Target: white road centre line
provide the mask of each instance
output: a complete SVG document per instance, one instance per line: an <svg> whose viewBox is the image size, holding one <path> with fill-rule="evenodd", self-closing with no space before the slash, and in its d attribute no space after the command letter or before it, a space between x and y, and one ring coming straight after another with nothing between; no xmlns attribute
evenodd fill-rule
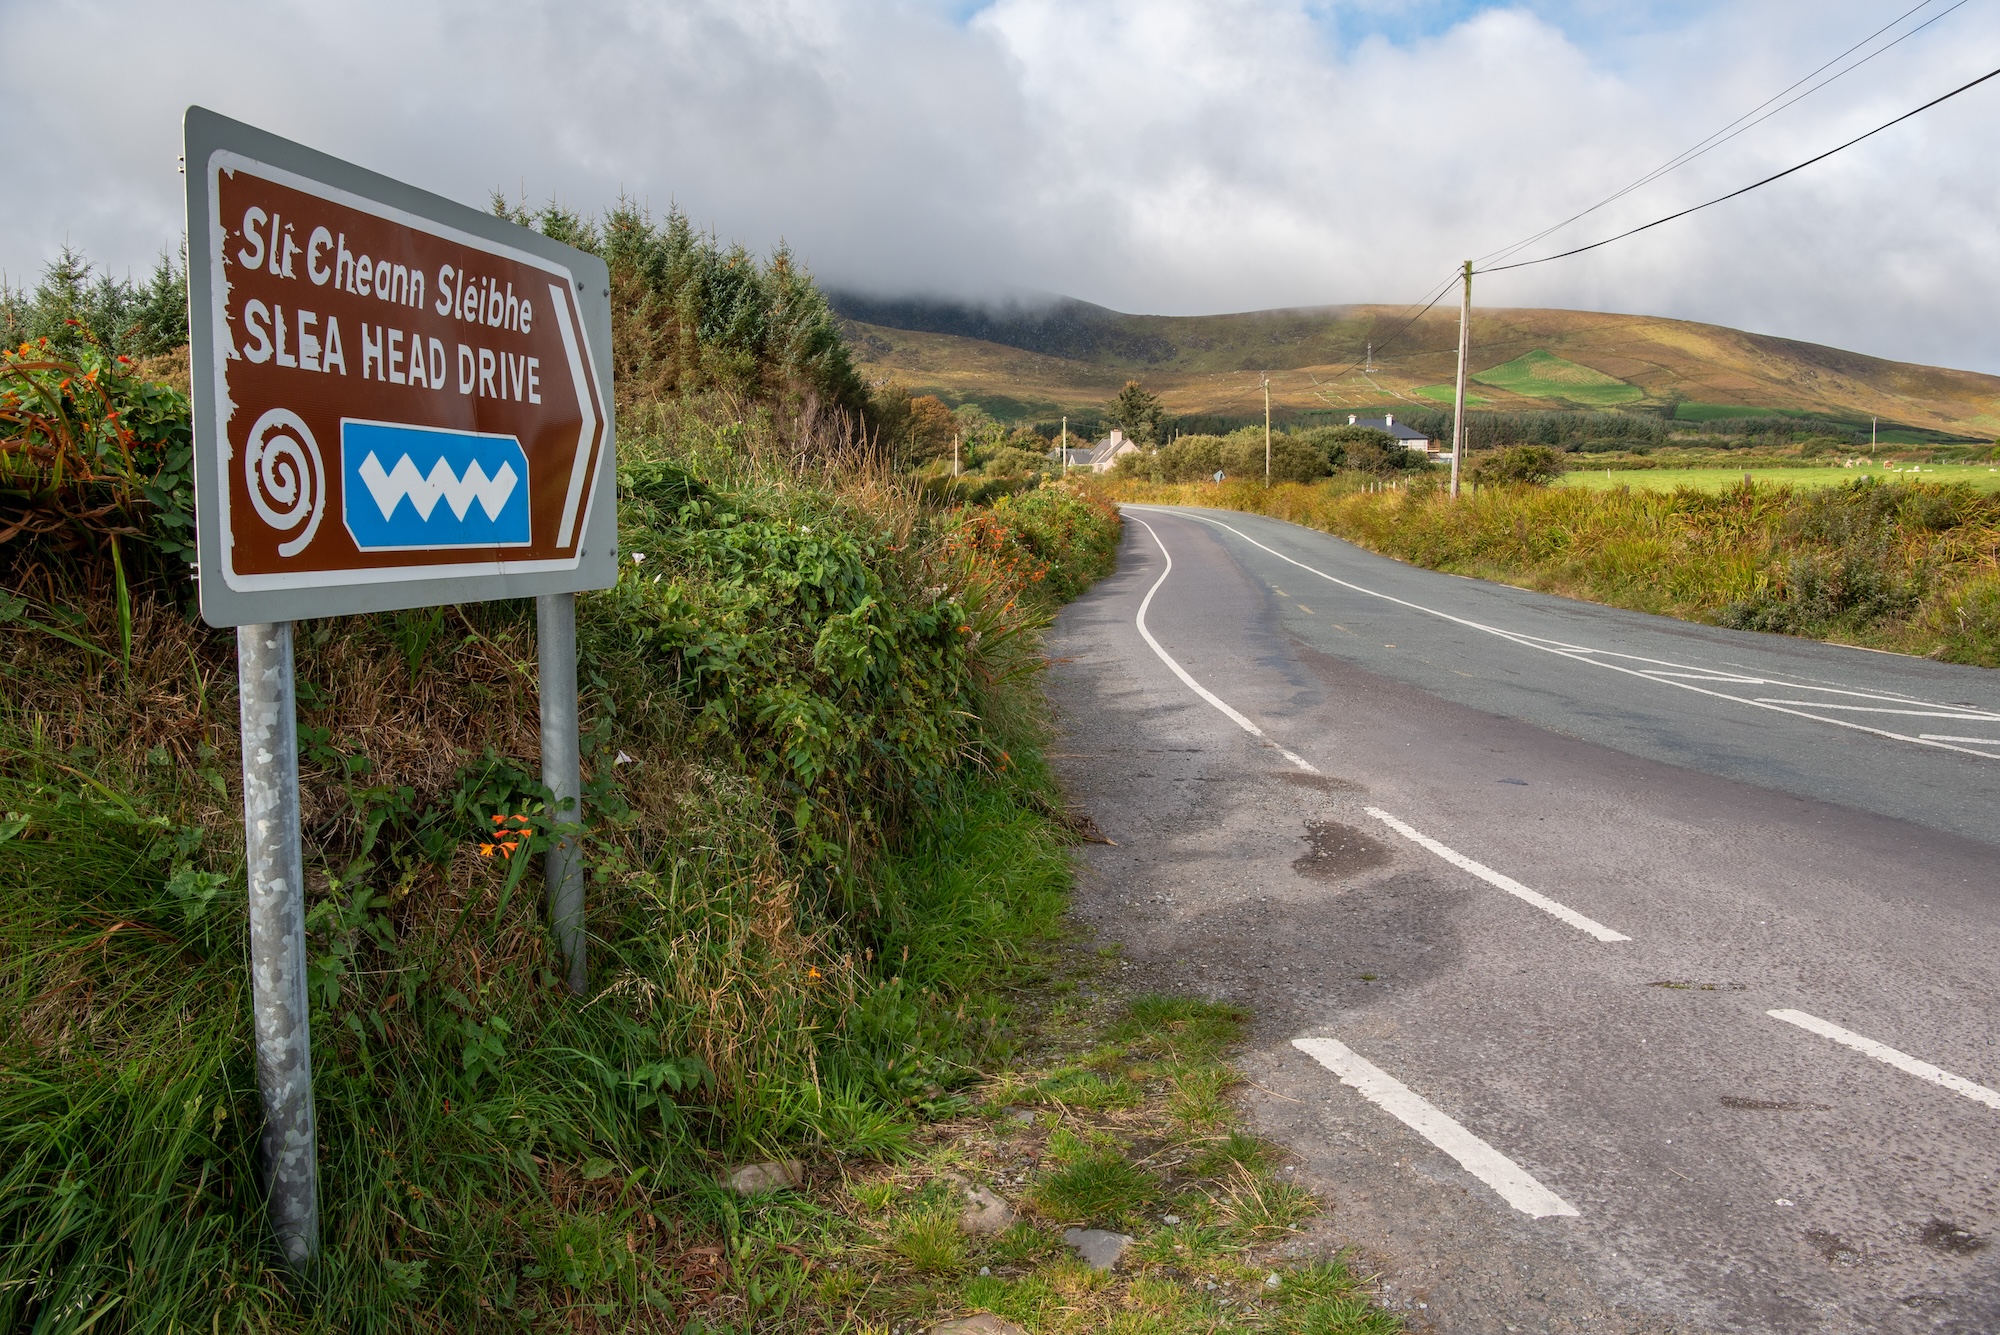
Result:
<svg viewBox="0 0 2000 1335"><path fill-rule="evenodd" d="M2000 1092L1951 1073L1898 1050L1806 1013L1792 1009L1768 1010L1768 1016L1796 1026L1863 1053L1898 1069L2000 1111Z"/></svg>
<svg viewBox="0 0 2000 1335"><path fill-rule="evenodd" d="M1425 835L1385 811L1372 806L1365 808L1367 813L1406 838L1437 855L1446 861L1603 942L1630 942L1630 937L1616 931Z"/></svg>
<svg viewBox="0 0 2000 1335"><path fill-rule="evenodd" d="M1364 1097L1417 1132L1500 1195L1510 1206L1532 1217L1578 1217L1579 1211L1547 1188L1525 1170L1410 1089L1338 1041L1322 1037L1295 1038L1292 1045L1313 1058Z"/></svg>
<svg viewBox="0 0 2000 1335"><path fill-rule="evenodd" d="M1941 741L1970 743L1993 746L2000 746L2000 739L1992 738L1984 738L1964 737L1947 735L1921 734L1924 739Z"/></svg>
<svg viewBox="0 0 2000 1335"><path fill-rule="evenodd" d="M1166 561L1165 569L1146 594L1138 610L1136 623L1139 633L1157 656L1196 694L1246 731L1277 749L1287 760L1304 772L1318 774L1319 770L1309 762L1273 741L1253 722L1203 686L1163 648L1147 627L1146 614L1155 595L1172 572L1173 564L1171 556L1157 532L1143 520L1136 520L1151 535Z"/></svg>
<svg viewBox="0 0 2000 1335"><path fill-rule="evenodd" d="M2000 761L2000 753L1979 750L1933 737L1909 735L1848 720L1701 687L1675 676L1699 676L1693 673L1671 673L1660 669L1687 669L1689 665L1594 649L1477 622L1358 585L1317 569L1273 549L1225 522L1190 512L1185 517L1223 529L1271 555L1343 588L1511 641L1519 645L1644 680L1761 709L1915 745ZM1604 661L1607 657L1658 665L1658 669L1642 669ZM1768 678L1758 678L1756 684L1772 684ZM1124 509L1157 508L1126 505ZM1870 694L1843 691L1839 694ZM1797 688L1800 683L1783 683Z"/></svg>

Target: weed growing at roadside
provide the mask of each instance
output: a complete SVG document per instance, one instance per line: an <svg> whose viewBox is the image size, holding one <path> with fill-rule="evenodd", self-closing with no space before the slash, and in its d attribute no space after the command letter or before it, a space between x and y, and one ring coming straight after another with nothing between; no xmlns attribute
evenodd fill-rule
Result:
<svg viewBox="0 0 2000 1335"><path fill-rule="evenodd" d="M926 1129L911 1160L849 1169L822 1197L836 1213L806 1250L789 1328L805 1330L916 1330L955 1314L989 1311L1042 1335L1111 1331L1183 1332L1264 1331L1319 1335L1387 1335L1402 1328L1399 1318L1373 1304L1366 1283L1310 1240L1306 1225L1321 1207L1278 1167L1277 1150L1242 1131L1223 1103L1224 1120L1203 1130L1172 1109L1177 1080L1221 1091L1233 1079L1221 1059L1247 1017L1241 1009L1190 998L1143 996L1122 1002L1048 1006L1026 1051L974 1091L972 1113ZM1135 1239L1112 1272L1091 1270L1064 1241L1066 1228L1109 1227ZM1093 1108L1054 1095L1079 1073L1116 1066L1136 1098ZM1012 1201L1020 1217L995 1235L967 1234L957 1220L974 1186ZM778 1224L799 1206L773 1198L743 1209L745 1236L798 1236Z"/></svg>

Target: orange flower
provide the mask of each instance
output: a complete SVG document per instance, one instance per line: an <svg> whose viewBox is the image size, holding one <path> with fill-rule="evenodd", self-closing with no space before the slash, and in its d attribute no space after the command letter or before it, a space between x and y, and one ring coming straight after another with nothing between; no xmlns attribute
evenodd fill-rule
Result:
<svg viewBox="0 0 2000 1335"><path fill-rule="evenodd" d="M497 849L501 856L509 858L520 848L525 836L530 832L528 816L524 813L516 815L494 814L489 818L496 827L496 836L493 842L482 845L482 856L489 856Z"/></svg>

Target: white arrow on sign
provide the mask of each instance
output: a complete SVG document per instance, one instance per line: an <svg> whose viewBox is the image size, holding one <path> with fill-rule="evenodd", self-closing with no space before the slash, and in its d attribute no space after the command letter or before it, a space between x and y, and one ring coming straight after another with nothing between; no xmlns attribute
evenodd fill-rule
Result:
<svg viewBox="0 0 2000 1335"><path fill-rule="evenodd" d="M577 336L570 317L567 292L562 286L551 284L550 289L560 333L569 364L582 417L578 445L574 458L569 486L557 536L557 546L565 548L569 546L588 474L591 446L598 420L592 387L583 364Z"/></svg>

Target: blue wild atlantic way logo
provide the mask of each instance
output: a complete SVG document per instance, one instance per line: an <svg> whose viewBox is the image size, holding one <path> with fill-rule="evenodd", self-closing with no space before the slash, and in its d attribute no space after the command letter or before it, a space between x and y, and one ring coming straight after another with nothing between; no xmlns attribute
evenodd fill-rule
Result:
<svg viewBox="0 0 2000 1335"><path fill-rule="evenodd" d="M383 551L527 545L531 542L528 461L516 437L347 419L341 422L343 521L361 551Z"/></svg>

